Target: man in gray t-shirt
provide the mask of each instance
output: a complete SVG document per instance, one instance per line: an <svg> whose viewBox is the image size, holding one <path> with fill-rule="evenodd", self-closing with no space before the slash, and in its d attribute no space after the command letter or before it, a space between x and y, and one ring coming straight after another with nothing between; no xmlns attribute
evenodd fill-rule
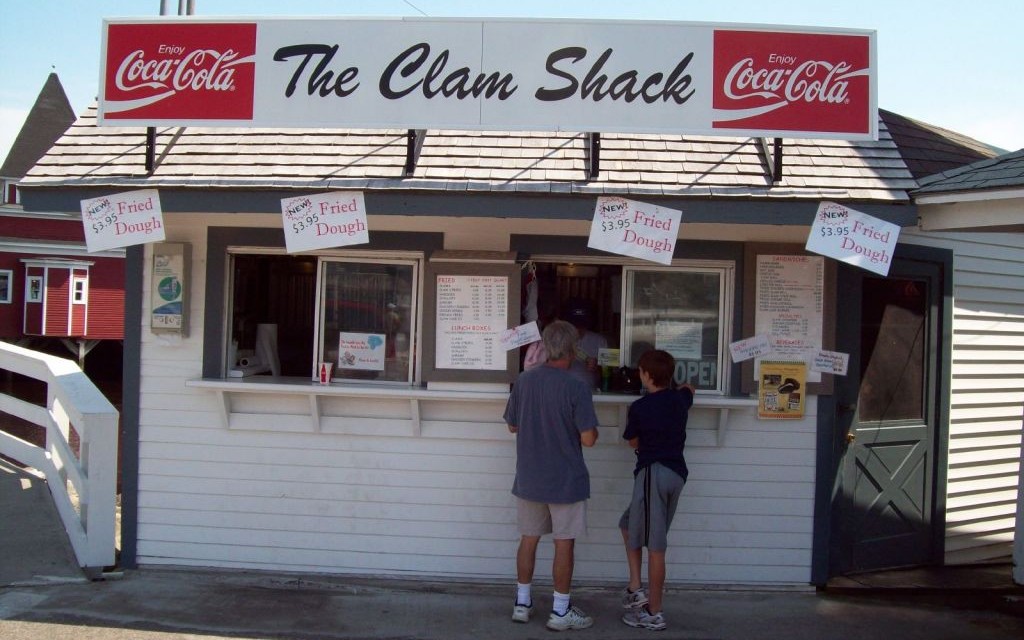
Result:
<svg viewBox="0 0 1024 640"><path fill-rule="evenodd" d="M586 532L586 501L590 495L589 475L582 453L582 446L591 447L596 441L598 424L590 388L567 371L575 357L578 334L570 323L555 320L544 329L543 340L548 356L546 364L522 373L513 387L504 415L511 433L516 434L517 455L516 474L512 490L517 499L517 521L521 538L517 554L517 597L512 619L517 622L528 622L532 609L531 584L535 566L537 546L542 535L552 532L555 548L553 567L554 599L547 627L554 630L581 629L592 625L592 619L570 603L574 540Z"/></svg>

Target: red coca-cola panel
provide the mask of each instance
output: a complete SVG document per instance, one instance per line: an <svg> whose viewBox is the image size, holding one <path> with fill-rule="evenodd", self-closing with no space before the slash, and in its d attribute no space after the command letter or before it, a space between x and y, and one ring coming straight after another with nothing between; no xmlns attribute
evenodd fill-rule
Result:
<svg viewBox="0 0 1024 640"><path fill-rule="evenodd" d="M714 121L711 126L716 129L754 129L863 134L871 131L873 117L870 90L870 41L867 35L820 34L716 30L714 35L713 92Z"/></svg>
<svg viewBox="0 0 1024 640"><path fill-rule="evenodd" d="M256 23L155 24L108 24L102 108L104 119L138 120L143 119L251 120L254 106Z"/></svg>

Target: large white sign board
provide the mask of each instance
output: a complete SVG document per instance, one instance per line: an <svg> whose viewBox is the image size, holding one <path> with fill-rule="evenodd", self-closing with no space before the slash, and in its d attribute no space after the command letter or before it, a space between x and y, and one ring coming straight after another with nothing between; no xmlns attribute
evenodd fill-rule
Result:
<svg viewBox="0 0 1024 640"><path fill-rule="evenodd" d="M875 31L794 26L722 24L688 22L434 18L371 19L349 18L284 19L165 17L150 19L111 19L104 22L99 114L100 125L315 127L653 132L657 133L877 139Z"/></svg>

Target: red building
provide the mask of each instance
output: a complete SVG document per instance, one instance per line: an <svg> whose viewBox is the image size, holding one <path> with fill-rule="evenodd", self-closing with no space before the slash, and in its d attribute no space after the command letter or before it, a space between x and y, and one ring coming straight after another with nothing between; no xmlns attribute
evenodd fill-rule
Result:
<svg viewBox="0 0 1024 640"><path fill-rule="evenodd" d="M50 74L0 170L3 186L0 207L0 339L38 349L66 355L68 349L83 367L85 356L103 341L115 341L119 351L124 329L124 250L88 253L79 212L26 213L21 206L17 183L74 121L74 113L56 74Z"/></svg>

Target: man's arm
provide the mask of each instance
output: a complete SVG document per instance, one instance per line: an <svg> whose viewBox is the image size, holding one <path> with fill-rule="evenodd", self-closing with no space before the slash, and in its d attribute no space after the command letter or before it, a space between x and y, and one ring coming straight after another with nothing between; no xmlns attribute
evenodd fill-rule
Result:
<svg viewBox="0 0 1024 640"><path fill-rule="evenodd" d="M588 430L580 432L580 440L582 445L586 447L592 447L597 442L598 436L598 429L595 427Z"/></svg>

